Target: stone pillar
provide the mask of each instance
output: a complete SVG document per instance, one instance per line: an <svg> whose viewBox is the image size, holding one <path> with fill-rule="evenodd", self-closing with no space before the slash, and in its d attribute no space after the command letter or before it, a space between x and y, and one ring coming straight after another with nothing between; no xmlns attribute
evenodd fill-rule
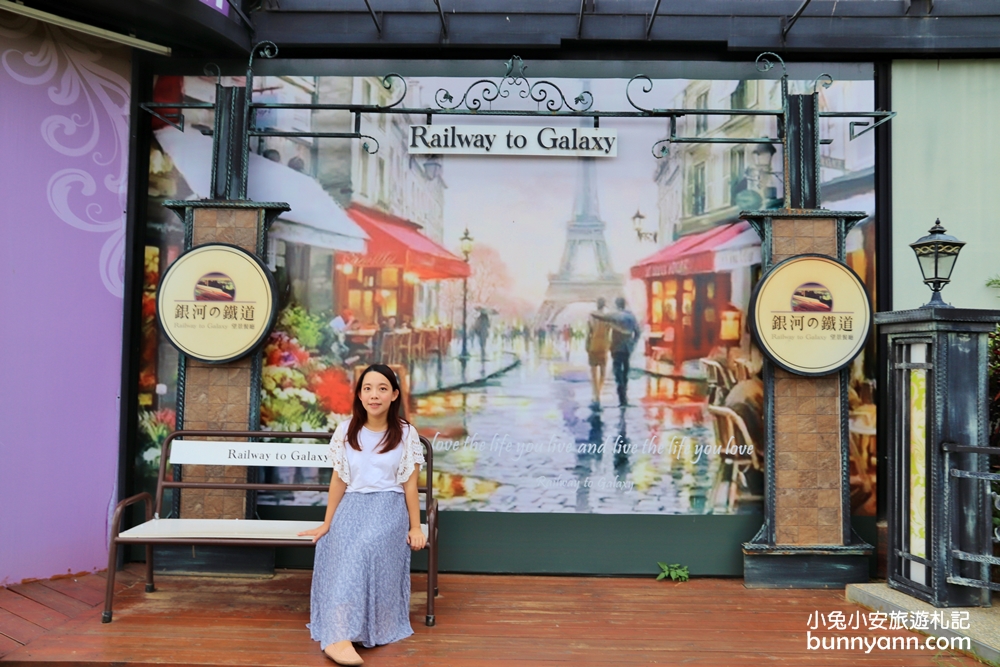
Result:
<svg viewBox="0 0 1000 667"><path fill-rule="evenodd" d="M788 372L767 361L764 368L765 402L765 466L766 484L764 525L753 541L744 545L745 584L750 587L841 587L848 583L868 580L868 555L873 549L854 535L850 523L848 456L849 446L847 390L849 369L821 376L803 376ZM836 212L819 209L786 209L743 213L762 237L762 258L765 271L784 260L803 254L818 254L844 261L844 240L850 227L867 214L859 212Z"/></svg>
<svg viewBox="0 0 1000 667"><path fill-rule="evenodd" d="M804 378L780 369L774 369L775 457L775 543L781 545L842 544L843 534L840 423L841 410L838 374L815 378ZM796 255L811 253L838 258L837 219L779 218L771 220L772 251L771 266Z"/></svg>
<svg viewBox="0 0 1000 667"><path fill-rule="evenodd" d="M225 364L209 364L181 355L178 376L177 430L255 430L259 429L261 360L258 352ZM207 243L226 243L235 245L262 258L266 244L266 230L277 215L289 208L287 204L232 200L205 200L201 201L173 201L164 203L181 217L185 225L185 250ZM185 518L250 518L254 508L247 503L247 492L210 489L186 489L180 494L179 515ZM247 468L242 466L205 466L185 465L182 471L184 481L247 481Z"/></svg>

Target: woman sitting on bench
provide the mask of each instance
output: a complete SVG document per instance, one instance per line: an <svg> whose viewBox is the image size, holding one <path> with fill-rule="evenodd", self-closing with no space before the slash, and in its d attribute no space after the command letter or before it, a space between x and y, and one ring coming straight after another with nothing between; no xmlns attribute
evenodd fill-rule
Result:
<svg viewBox="0 0 1000 667"><path fill-rule="evenodd" d="M365 369L356 385L352 418L338 427L331 438L331 456L334 470L329 489L328 508L322 526L299 534L312 536L317 544L311 594L311 635L330 659L341 665L361 665L363 661L351 643L358 642L367 648L400 640L414 633L409 620L410 578L410 550L421 550L427 541L420 527L417 481L420 465L424 463L422 448L416 429L399 416L401 399L398 381L391 368L378 363Z"/></svg>

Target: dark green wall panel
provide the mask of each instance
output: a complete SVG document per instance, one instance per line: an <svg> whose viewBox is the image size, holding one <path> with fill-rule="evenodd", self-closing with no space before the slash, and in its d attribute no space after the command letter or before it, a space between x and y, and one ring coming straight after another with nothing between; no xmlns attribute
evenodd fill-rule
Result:
<svg viewBox="0 0 1000 667"><path fill-rule="evenodd" d="M680 562L689 566L693 575L742 575L741 543L753 537L760 525L760 515L708 516L560 514L528 514L477 512L442 512L440 516L440 570L446 572L633 575L657 573L656 561ZM322 520L323 508L260 506L258 510L261 518ZM277 567L311 567L312 549L279 550ZM413 560L414 569L426 569L426 558L420 553Z"/></svg>
<svg viewBox="0 0 1000 667"><path fill-rule="evenodd" d="M743 576L742 543L751 539L760 526L760 515L701 516L666 515L526 514L477 512L442 512L440 531L440 571L445 572L606 575L651 575L657 572L657 560L687 565L692 575L713 576ZM277 507L259 506L258 511L262 519L322 520L325 509L321 507ZM276 565L280 568L312 568L313 549L277 549ZM870 543L876 543L875 517L852 517L852 524L861 537ZM426 551L413 555L413 570L426 570ZM871 575L875 574L875 558L871 557Z"/></svg>

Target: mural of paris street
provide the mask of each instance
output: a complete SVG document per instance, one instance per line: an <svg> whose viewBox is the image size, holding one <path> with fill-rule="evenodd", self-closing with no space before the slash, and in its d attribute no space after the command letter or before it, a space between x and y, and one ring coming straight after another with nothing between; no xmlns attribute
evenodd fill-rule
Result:
<svg viewBox="0 0 1000 667"><path fill-rule="evenodd" d="M362 131L378 140L379 150L369 155L360 142L271 137L255 142L250 164L249 198L292 205L270 230L267 261L277 280L281 312L263 354L262 427L281 432L331 430L350 413L352 384L359 369L376 360L391 364L403 383L408 418L434 443L436 496L447 511L717 514L760 512L763 488L761 355L750 341L745 311L760 271L760 241L738 212L782 205L781 145L676 143L665 157L655 158L650 147L668 134L664 119L602 119L601 127L617 130L618 157L572 158L410 155L410 125L426 123L425 115L367 114ZM212 125L211 111L187 110L186 132L161 124L153 130L145 291L153 299L159 277L181 250L184 232L159 201L207 196L212 140L198 130ZM824 119L822 157L823 207L874 212L874 149L870 134L850 143L846 121ZM151 317L144 330L140 407L144 467L152 472L159 442L174 425L177 355L161 338ZM858 514L873 513L875 439L871 355L865 352L853 365L850 395L852 510ZM255 99L264 101L387 104L402 92L399 84L387 91L376 77L267 77L255 78ZM779 108L776 80L674 80L656 81L657 108ZM683 116L677 134L718 138L775 136L774 119L762 116ZM328 111L268 109L257 124L282 130L347 131L351 117ZM596 108L626 109L626 79L555 80L569 98L591 90ZM871 109L872 81L837 81L820 91L821 109ZM848 262L874 290L874 229L867 219L848 236ZM405 107L427 108L441 89L461 96L473 79L407 78ZM214 78L161 77L156 84L157 101L213 99ZM581 126L580 119L447 118L456 125ZM287 493L258 499L266 504L324 504L323 494ZM276 472L288 479L329 480L329 470L291 469ZM793 93L812 89L813 82L792 82ZM502 103L531 109L514 95Z"/></svg>

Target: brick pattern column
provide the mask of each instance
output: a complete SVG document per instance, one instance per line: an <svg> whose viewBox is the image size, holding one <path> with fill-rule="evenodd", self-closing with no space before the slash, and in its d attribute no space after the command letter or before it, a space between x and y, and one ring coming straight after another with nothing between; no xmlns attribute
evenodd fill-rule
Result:
<svg viewBox="0 0 1000 667"><path fill-rule="evenodd" d="M839 373L818 377L801 377L776 368L774 375L775 453L775 541L777 545L843 545L840 409ZM772 220L772 255L774 264L796 255L813 252L837 258L837 224L835 219L785 219Z"/></svg>
<svg viewBox="0 0 1000 667"><path fill-rule="evenodd" d="M207 364L191 359L187 359L183 407L183 428L187 430L254 430L259 425L250 423L251 356L225 364ZM252 253L256 252L260 209L193 208L192 244L196 246L206 243L221 242L236 245ZM240 490L186 489L181 492L181 516L187 518L246 518L246 492ZM247 477L247 468L242 466L207 466L185 465L183 471L184 481L217 481L244 482Z"/></svg>
<svg viewBox="0 0 1000 667"><path fill-rule="evenodd" d="M776 368L775 373L775 542L780 545L829 545L842 543L841 467L839 397L839 378L837 374L808 379Z"/></svg>

